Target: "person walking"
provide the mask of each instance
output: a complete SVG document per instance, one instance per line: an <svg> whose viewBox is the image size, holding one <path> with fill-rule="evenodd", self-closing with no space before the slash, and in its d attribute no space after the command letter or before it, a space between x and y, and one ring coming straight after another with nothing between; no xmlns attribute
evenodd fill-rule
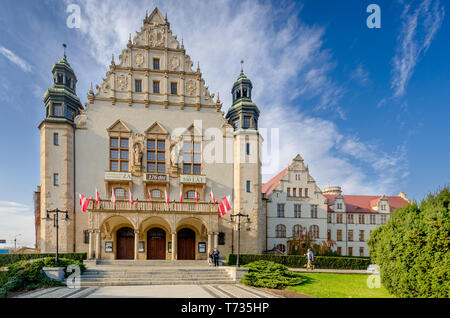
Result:
<svg viewBox="0 0 450 318"><path fill-rule="evenodd" d="M216 247L213 252L214 266L219 266L219 255L220 253Z"/></svg>
<svg viewBox="0 0 450 318"><path fill-rule="evenodd" d="M314 256L312 251L310 250L312 249L308 249L306 255L305 253L306 260L307 258L307 263L306 267L307 271L308 269L313 270L314 268L313 262L314 260Z"/></svg>
<svg viewBox="0 0 450 318"><path fill-rule="evenodd" d="M213 265L214 263L214 254L213 250L210 250L209 253L209 265Z"/></svg>

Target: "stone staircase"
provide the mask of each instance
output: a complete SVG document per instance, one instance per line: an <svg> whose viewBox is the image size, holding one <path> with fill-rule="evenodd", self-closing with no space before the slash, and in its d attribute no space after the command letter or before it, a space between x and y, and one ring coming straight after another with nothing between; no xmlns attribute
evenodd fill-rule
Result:
<svg viewBox="0 0 450 318"><path fill-rule="evenodd" d="M81 286L122 286L145 285L181 285L214 284L234 284L236 281L230 275L225 267L213 267L206 265L204 261L136 261L132 260L128 261L103 261L97 261L94 266L88 264L88 268L81 276Z"/></svg>

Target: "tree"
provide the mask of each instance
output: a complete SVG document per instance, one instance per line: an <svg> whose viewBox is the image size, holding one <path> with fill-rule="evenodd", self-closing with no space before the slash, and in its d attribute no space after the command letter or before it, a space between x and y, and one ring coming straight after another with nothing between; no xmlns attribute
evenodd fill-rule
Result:
<svg viewBox="0 0 450 318"><path fill-rule="evenodd" d="M415 202L395 211L390 221L373 231L368 242L371 258L380 268L381 279L383 284L390 292L398 297L450 297L450 193L450 187L446 187L437 194L431 194L424 200L419 205Z"/></svg>

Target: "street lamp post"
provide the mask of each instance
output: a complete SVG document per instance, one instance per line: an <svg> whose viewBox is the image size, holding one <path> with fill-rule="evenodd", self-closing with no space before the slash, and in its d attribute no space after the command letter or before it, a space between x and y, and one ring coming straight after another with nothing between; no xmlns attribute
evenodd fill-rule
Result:
<svg viewBox="0 0 450 318"><path fill-rule="evenodd" d="M56 228L56 256L55 261L57 265L59 260L58 251L59 253L58 244L59 246L58 241L59 217L59 213L65 213L65 220L69 225L70 220L68 216L68 211L66 210L60 210L57 208L53 210L47 210L46 221L50 220L50 214L53 213L55 214L55 225L54 225Z"/></svg>
<svg viewBox="0 0 450 318"><path fill-rule="evenodd" d="M244 224L247 230L250 223L250 220L249 215L245 214L243 214L239 212L240 213L232 214L230 215L230 219L228 222L229 224L233 224L233 225L237 224L238 228L238 239L237 254L237 258L236 267L240 267L240 260L239 262L240 256L240 229L241 217L245 217L247 218ZM235 218L237 218L237 222L236 223Z"/></svg>

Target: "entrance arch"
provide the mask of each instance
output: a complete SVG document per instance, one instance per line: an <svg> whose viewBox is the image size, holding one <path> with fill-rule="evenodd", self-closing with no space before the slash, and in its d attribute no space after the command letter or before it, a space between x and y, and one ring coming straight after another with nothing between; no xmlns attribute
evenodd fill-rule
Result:
<svg viewBox="0 0 450 318"><path fill-rule="evenodd" d="M166 233L162 228L157 227L150 229L147 233L147 259L159 259L166 260Z"/></svg>
<svg viewBox="0 0 450 318"><path fill-rule="evenodd" d="M135 237L134 230L128 227L121 227L117 232L116 243L117 241L117 259L134 259L134 247Z"/></svg>
<svg viewBox="0 0 450 318"><path fill-rule="evenodd" d="M188 228L183 228L177 232L177 259L180 260L195 260L195 235L196 235L194 231Z"/></svg>

